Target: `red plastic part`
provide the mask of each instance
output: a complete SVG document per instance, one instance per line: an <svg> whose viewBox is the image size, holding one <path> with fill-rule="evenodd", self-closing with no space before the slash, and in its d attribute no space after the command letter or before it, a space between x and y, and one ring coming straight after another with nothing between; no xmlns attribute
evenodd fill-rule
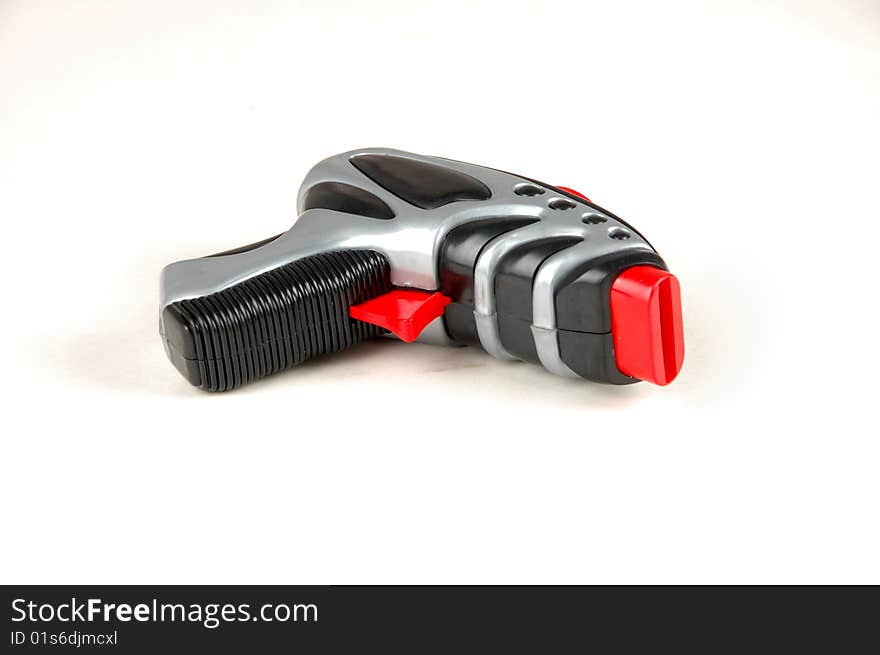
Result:
<svg viewBox="0 0 880 655"><path fill-rule="evenodd" d="M405 342L412 342L431 321L443 314L445 308L452 300L439 292L430 292L406 289L397 289L357 305L351 306L348 312L352 318L386 328Z"/></svg>
<svg viewBox="0 0 880 655"><path fill-rule="evenodd" d="M624 374L660 385L667 385L677 376L683 363L684 349L679 282L676 277L667 271L651 266L634 266L622 272L612 285L610 294L611 318L615 357L618 368Z"/></svg>
<svg viewBox="0 0 880 655"><path fill-rule="evenodd" d="M581 193L571 188L562 186L555 187L561 190L572 194L584 199L589 202L592 202L588 197Z"/></svg>

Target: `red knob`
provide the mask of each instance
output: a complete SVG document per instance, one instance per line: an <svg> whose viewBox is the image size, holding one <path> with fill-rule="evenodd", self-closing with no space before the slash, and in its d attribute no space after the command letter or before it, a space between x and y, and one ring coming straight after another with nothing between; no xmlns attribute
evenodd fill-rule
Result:
<svg viewBox="0 0 880 655"><path fill-rule="evenodd" d="M680 371L684 356L684 346L679 282L676 277L667 271L651 266L634 266L621 273L611 287L610 298L612 331L616 363L620 371L624 374L660 385L669 384Z"/></svg>

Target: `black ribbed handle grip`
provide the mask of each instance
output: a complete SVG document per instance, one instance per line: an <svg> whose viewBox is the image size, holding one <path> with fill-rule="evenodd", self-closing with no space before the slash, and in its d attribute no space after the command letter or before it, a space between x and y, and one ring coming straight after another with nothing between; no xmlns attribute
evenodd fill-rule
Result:
<svg viewBox="0 0 880 655"><path fill-rule="evenodd" d="M369 250L347 250L329 252L297 260L206 296L178 301L165 307L162 320L166 350L173 364L193 385L212 391L224 391L301 363L312 357L338 351L384 333L384 329L349 318L349 308L391 290L389 262L381 253Z"/></svg>

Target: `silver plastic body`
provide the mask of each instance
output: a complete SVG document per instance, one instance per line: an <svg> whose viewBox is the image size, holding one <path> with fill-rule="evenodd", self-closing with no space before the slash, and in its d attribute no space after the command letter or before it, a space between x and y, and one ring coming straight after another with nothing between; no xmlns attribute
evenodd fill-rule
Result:
<svg viewBox="0 0 880 655"><path fill-rule="evenodd" d="M582 240L550 257L539 268L533 285L533 333L538 354L545 368L559 375L574 375L560 358L556 328L554 298L567 273L586 262L609 252L652 250L648 243L609 214L557 194L550 188L535 196L517 194L517 189L535 182L509 173L467 163L384 148L368 148L339 154L321 161L309 171L298 192L298 219L286 233L263 246L242 253L186 260L167 265L161 273L161 308L177 301L211 294L272 269L307 256L338 249L373 249L385 255L391 264L391 281L396 286L435 290L439 287L438 256L445 237L456 227L475 220L500 217L531 217L538 222L496 237L480 253L474 269L474 311L480 342L484 349L497 358L513 358L500 343L494 289L499 261L510 249L545 237L572 236ZM491 190L491 199L458 201L433 209L420 209L389 192L359 171L350 161L352 157L365 154L392 155L443 166L477 178ZM322 182L340 182L361 187L383 200L396 213L393 219L383 221L326 209L301 210L309 187ZM440 317L427 327L417 340L428 343L451 345ZM584 223L584 217L598 215L604 222Z"/></svg>

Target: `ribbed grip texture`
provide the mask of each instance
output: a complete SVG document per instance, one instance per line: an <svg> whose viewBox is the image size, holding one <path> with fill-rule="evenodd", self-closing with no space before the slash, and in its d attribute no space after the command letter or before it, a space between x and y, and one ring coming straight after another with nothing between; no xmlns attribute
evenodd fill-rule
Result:
<svg viewBox="0 0 880 655"><path fill-rule="evenodd" d="M165 308L163 318L167 351L173 363L190 382L206 390L219 391L231 389L274 372L292 367L314 356L335 352L384 333L382 328L352 319L348 316L349 307L391 290L389 262L380 253L368 250L349 250L323 253L287 264L210 295L176 302Z"/></svg>

